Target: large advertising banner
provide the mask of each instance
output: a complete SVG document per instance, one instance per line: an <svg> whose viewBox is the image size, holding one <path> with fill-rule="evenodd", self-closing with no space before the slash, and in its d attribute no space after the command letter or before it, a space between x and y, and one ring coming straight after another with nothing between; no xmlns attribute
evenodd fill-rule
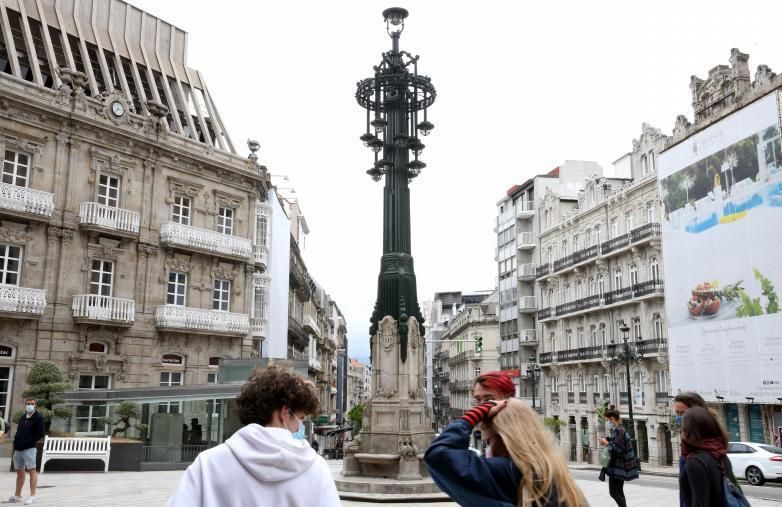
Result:
<svg viewBox="0 0 782 507"><path fill-rule="evenodd" d="M775 403L782 394L782 309L778 291L782 291L782 157L778 96L775 91L665 151L659 156L658 173L661 199L663 206L662 228L671 382L674 391L694 390L713 402L720 396L726 401L746 403L750 397L757 403Z"/></svg>

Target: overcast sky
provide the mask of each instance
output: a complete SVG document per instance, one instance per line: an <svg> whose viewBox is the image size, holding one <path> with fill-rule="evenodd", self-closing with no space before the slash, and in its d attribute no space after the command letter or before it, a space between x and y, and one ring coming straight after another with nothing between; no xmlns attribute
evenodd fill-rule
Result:
<svg viewBox="0 0 782 507"><path fill-rule="evenodd" d="M438 1L400 3L411 12L401 42L402 49L421 56L418 72L430 76L439 93L428 118L436 125L421 159L429 165L412 184L413 249L420 301L431 299L435 291L494 289L497 265L493 262L495 205L509 187L553 168L568 159L596 160L605 168L630 149L644 121L670 133L677 113L691 117L690 75L706 76L710 68L727 62L732 46L750 54L752 75L759 64L782 67L782 44L779 37L782 3L774 1L747 3L713 1L600 2ZM245 155L247 137L261 141L260 159L273 174L288 175L290 184L274 179L281 186L293 186L311 230L303 253L310 273L339 304L348 323L349 354L367 361L369 351L368 320L374 304L382 245L382 183L374 183L365 173L374 158L357 138L364 132L365 115L354 99L356 81L373 74L372 68L391 45L380 13L393 3L372 0L330 1L130 0L135 5L189 32L188 65L201 71L238 151Z"/></svg>

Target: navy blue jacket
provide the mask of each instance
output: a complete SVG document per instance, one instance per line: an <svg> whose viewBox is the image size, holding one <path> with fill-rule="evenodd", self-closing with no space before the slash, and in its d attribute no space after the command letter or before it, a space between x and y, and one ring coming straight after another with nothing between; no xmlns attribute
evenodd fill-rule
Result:
<svg viewBox="0 0 782 507"><path fill-rule="evenodd" d="M20 451L36 447L36 442L44 436L45 432L45 426L44 417L36 411L29 419L26 414L21 416L15 436L14 441L14 449Z"/></svg>

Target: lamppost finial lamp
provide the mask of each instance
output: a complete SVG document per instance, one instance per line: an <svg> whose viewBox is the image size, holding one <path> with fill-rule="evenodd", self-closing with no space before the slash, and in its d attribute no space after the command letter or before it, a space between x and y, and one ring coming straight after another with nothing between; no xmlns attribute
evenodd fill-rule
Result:
<svg viewBox="0 0 782 507"><path fill-rule="evenodd" d="M404 20L408 17L409 13L406 9L399 7L394 7L383 10L383 16L387 26L387 30L390 36L401 34L404 29Z"/></svg>

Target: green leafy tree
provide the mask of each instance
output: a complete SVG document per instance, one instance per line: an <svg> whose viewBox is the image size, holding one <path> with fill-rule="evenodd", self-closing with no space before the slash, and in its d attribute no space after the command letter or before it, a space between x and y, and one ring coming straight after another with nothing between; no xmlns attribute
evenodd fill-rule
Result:
<svg viewBox="0 0 782 507"><path fill-rule="evenodd" d="M36 410L45 418L45 427L47 434L50 430L53 417L68 418L72 416L72 410L66 407L55 407L63 403L59 396L71 387L69 383L65 382L63 372L51 361L40 361L35 363L28 373L27 380L28 388L22 393L25 398L33 398L37 400ZM18 421L25 412L20 410L14 414L14 423Z"/></svg>
<svg viewBox="0 0 782 507"><path fill-rule="evenodd" d="M354 431L357 433L361 431L363 422L363 415L365 407L364 403L360 403L353 406L350 410L347 415L348 420L353 423Z"/></svg>
<svg viewBox="0 0 782 507"><path fill-rule="evenodd" d="M560 430L561 426L565 423L560 419L556 418L552 418L546 417L544 420L544 425L550 429L554 433L557 438L559 438Z"/></svg>
<svg viewBox="0 0 782 507"><path fill-rule="evenodd" d="M109 417L102 418L102 421L115 427L112 431L112 437L116 437L119 433L124 437L127 437L128 430L133 429L142 431L148 427L144 424L139 423L142 414L140 406L136 403L129 401L122 401L114 411L114 415L118 418L115 422Z"/></svg>

